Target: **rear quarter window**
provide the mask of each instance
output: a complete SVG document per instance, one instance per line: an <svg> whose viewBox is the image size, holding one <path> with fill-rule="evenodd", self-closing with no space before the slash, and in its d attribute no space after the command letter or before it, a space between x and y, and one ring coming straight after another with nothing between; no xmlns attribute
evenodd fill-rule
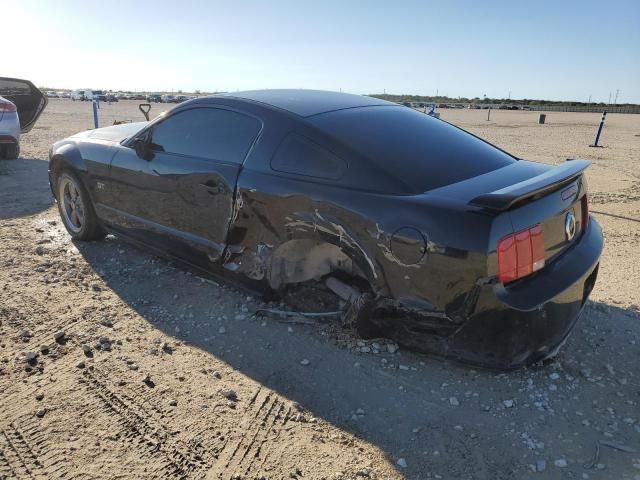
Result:
<svg viewBox="0 0 640 480"><path fill-rule="evenodd" d="M339 180L344 174L347 168L347 163L341 158L306 137L295 133L291 133L281 143L271 161L271 167L274 171L322 179Z"/></svg>

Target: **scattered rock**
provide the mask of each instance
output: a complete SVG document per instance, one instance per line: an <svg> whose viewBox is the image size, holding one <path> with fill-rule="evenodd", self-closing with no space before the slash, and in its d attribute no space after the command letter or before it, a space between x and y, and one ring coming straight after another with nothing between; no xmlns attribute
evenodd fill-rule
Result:
<svg viewBox="0 0 640 480"><path fill-rule="evenodd" d="M64 331L60 331L54 335L54 338L55 342L61 345L62 345L66 342L65 333Z"/></svg>
<svg viewBox="0 0 640 480"><path fill-rule="evenodd" d="M32 333L30 331L26 330L22 330L19 335L19 339L23 341L24 342L29 342L32 337Z"/></svg>
<svg viewBox="0 0 640 480"><path fill-rule="evenodd" d="M561 377L560 376L558 373L554 372L550 374L549 377L552 380L557 380Z"/></svg>
<svg viewBox="0 0 640 480"><path fill-rule="evenodd" d="M113 328L113 324L111 320L107 319L104 319L100 321L100 323L101 325L106 327L109 328Z"/></svg>
<svg viewBox="0 0 640 480"><path fill-rule="evenodd" d="M44 355L48 355L49 353L49 346L47 345L41 345L40 348L40 352Z"/></svg>
<svg viewBox="0 0 640 480"><path fill-rule="evenodd" d="M558 459L554 461L554 465L559 468L564 468L568 466L568 464L566 460L564 459Z"/></svg>
<svg viewBox="0 0 640 480"><path fill-rule="evenodd" d="M87 357L91 357L93 354L91 346L90 346L87 344L82 344L81 347L83 351L83 352Z"/></svg>
<svg viewBox="0 0 640 480"><path fill-rule="evenodd" d="M164 342L162 346L162 351L168 354L172 354L174 350L167 342Z"/></svg>
<svg viewBox="0 0 640 480"><path fill-rule="evenodd" d="M142 382L151 388L155 387L155 384L151 378L149 374L145 374L142 379Z"/></svg>
<svg viewBox="0 0 640 480"><path fill-rule="evenodd" d="M306 359L304 359L299 363L304 366L308 366L310 363L310 361L309 360L305 358Z"/></svg>
<svg viewBox="0 0 640 480"><path fill-rule="evenodd" d="M30 364L34 364L38 362L37 361L38 353L30 351L25 353L25 361Z"/></svg>
<svg viewBox="0 0 640 480"><path fill-rule="evenodd" d="M225 334L226 332L226 328L223 326L221 326L218 331L219 334Z"/></svg>
<svg viewBox="0 0 640 480"><path fill-rule="evenodd" d="M394 354L398 351L399 347L397 345L393 344L387 344L387 350L390 354Z"/></svg>
<svg viewBox="0 0 640 480"><path fill-rule="evenodd" d="M460 403L456 397L450 397L449 400L450 405L455 406L459 406Z"/></svg>
<svg viewBox="0 0 640 480"><path fill-rule="evenodd" d="M546 467L546 460L542 459L538 459L535 466L536 468L536 472L541 472L545 471Z"/></svg>
<svg viewBox="0 0 640 480"><path fill-rule="evenodd" d="M214 371L212 375L213 375L213 377L217 379L221 379L222 377L221 373L217 371Z"/></svg>
<svg viewBox="0 0 640 480"><path fill-rule="evenodd" d="M502 402L505 408L513 408L514 406L514 400L508 399L509 400L505 400Z"/></svg>
<svg viewBox="0 0 640 480"><path fill-rule="evenodd" d="M225 388L220 391L220 394L229 400L233 402L237 401L237 395L235 391L231 389Z"/></svg>
<svg viewBox="0 0 640 480"><path fill-rule="evenodd" d="M41 408L36 411L36 416L40 418L44 417L47 411L45 408Z"/></svg>
<svg viewBox="0 0 640 480"><path fill-rule="evenodd" d="M85 362L83 361L81 361L76 364L77 369L78 368L83 369L85 368Z"/></svg>
<svg viewBox="0 0 640 480"><path fill-rule="evenodd" d="M175 407L176 405L177 407L177 400L173 399L169 400L169 406Z"/></svg>
<svg viewBox="0 0 640 480"><path fill-rule="evenodd" d="M399 458L396 463L397 463L398 466L402 468L407 468L408 466L407 461L403 458Z"/></svg>
<svg viewBox="0 0 640 480"><path fill-rule="evenodd" d="M44 399L44 394L42 393L37 393L35 397L37 401L40 401Z"/></svg>

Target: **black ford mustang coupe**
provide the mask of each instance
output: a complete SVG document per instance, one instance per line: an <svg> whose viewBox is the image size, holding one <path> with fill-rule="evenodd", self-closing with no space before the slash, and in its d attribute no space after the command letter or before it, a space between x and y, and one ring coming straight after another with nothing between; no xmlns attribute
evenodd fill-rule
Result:
<svg viewBox="0 0 640 480"><path fill-rule="evenodd" d="M75 240L94 240L112 232L144 244L155 251L266 292L276 293L293 284L321 280L344 297L362 334L385 333L408 347L470 363L501 369L515 368L553 355L565 341L595 283L603 240L599 224L589 217L584 172L589 162L574 159L556 167L519 159L443 121L399 105L364 96L305 90L267 90L216 95L187 101L149 122L120 125L83 132L55 143L50 152L50 182L65 226Z"/></svg>

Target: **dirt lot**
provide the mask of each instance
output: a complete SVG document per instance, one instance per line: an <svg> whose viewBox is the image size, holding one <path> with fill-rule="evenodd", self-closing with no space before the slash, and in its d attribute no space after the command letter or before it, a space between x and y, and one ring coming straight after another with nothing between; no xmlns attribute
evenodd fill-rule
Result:
<svg viewBox="0 0 640 480"><path fill-rule="evenodd" d="M523 158L555 163L571 157L594 160L588 174L592 211L605 230L606 242L598 282L583 316L561 354L546 365L506 374L474 370L388 347L337 334L334 326L286 324L252 315L261 303L248 293L202 279L112 237L98 243L72 243L62 227L48 187L46 157L51 142L92 125L89 104L54 99L34 130L24 137L21 160L0 163L0 478L76 478L349 479L353 478L478 479L547 478L640 480L640 116L609 115L602 139L603 149L590 148L599 114L548 113L546 125L537 125L537 113L496 111L487 123L485 110L442 110L442 117ZM108 126L115 118L141 120L134 101L101 107L101 121Z"/></svg>

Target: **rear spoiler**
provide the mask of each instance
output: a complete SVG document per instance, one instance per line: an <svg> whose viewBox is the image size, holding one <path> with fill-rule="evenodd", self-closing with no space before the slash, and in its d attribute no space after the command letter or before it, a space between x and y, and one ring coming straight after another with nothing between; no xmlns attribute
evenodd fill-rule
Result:
<svg viewBox="0 0 640 480"><path fill-rule="evenodd" d="M470 205L497 211L504 211L512 208L515 204L535 196L541 195L558 188L565 184L569 183L580 175L591 163L589 160L571 160L554 168L550 169L542 174L504 188L485 194L480 195L472 199L469 203Z"/></svg>

